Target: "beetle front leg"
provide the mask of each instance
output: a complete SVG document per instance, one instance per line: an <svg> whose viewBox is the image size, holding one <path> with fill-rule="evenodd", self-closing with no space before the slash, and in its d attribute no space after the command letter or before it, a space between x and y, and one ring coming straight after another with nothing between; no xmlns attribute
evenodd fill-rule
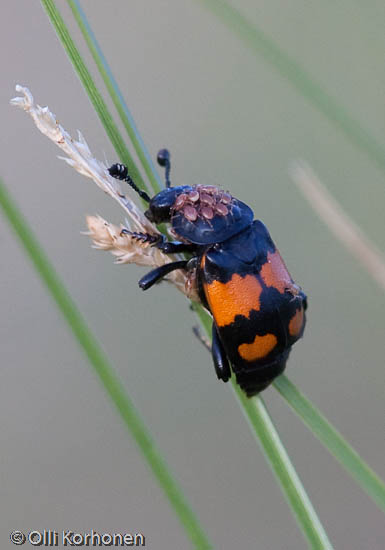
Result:
<svg viewBox="0 0 385 550"><path fill-rule="evenodd" d="M225 351L221 342L219 338L217 330L213 322L212 331L212 345L211 349L216 373L218 378L226 382L228 381L231 376L231 372L228 360Z"/></svg>
<svg viewBox="0 0 385 550"><path fill-rule="evenodd" d="M129 235L131 238L142 242L140 243L145 244L149 243L153 246L157 244L158 243L163 242L164 238L163 235L157 234L152 234L148 233L138 232L131 231L125 228L123 228L120 233L120 235Z"/></svg>
<svg viewBox="0 0 385 550"><path fill-rule="evenodd" d="M197 245L192 243L185 243L178 241L168 241L164 238L160 240L152 245L162 251L163 253L168 254L181 253L188 252L192 253L197 251Z"/></svg>
<svg viewBox="0 0 385 550"><path fill-rule="evenodd" d="M146 290L148 289L163 278L169 273L175 270L180 269L184 269L189 261L187 259L182 261L178 261L165 264L151 271L144 276L139 280L139 285L142 290Z"/></svg>
<svg viewBox="0 0 385 550"><path fill-rule="evenodd" d="M188 252L193 253L198 249L197 245L192 243L185 243L178 241L167 241L163 235L154 235L147 233L134 232L124 228L121 230L121 234L125 234L129 235L133 238L141 241L144 243L149 243L153 246L157 248L166 254L170 254Z"/></svg>

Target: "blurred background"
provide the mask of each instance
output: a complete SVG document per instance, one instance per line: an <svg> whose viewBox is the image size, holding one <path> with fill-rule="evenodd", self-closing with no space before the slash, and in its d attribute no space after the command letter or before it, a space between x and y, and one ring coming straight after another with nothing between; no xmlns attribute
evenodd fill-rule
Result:
<svg viewBox="0 0 385 550"><path fill-rule="evenodd" d="M288 175L288 165L299 157L307 160L336 199L379 247L385 249L385 192L382 168L353 143L290 84L263 56L251 51L199 2L191 0L123 1L84 0L82 4L153 158L162 146L172 151L174 184L218 183L249 204L268 227L291 272L309 296L308 323L303 340L293 348L286 374L323 412L381 477L385 478L384 443L384 295L362 267L342 248L300 195ZM166 283L142 294L136 282L145 271L135 266L115 266L111 255L91 249L89 238L80 233L85 230L85 215L98 213L114 224L124 220L124 212L91 182L57 159L59 149L38 132L29 116L9 105L16 82L29 87L39 105L48 105L72 136L80 128L95 156L115 163L117 157L39 2L4 0L1 7L1 175L106 352L217 549L299 550L307 546L228 386L217 382L208 352L193 338L191 328L196 322L185 298ZM191 547L178 522L127 432L3 217L0 217L1 274L0 278L1 438L1 538L7 546L11 529L143 532L148 549L177 550ZM235 4L242 14L310 75L384 147L384 2L256 2L241 0ZM312 501L336 549L382 550L385 545L384 516L294 415L272 387L264 393L265 401ZM57 2L99 85L99 78L65 1Z"/></svg>

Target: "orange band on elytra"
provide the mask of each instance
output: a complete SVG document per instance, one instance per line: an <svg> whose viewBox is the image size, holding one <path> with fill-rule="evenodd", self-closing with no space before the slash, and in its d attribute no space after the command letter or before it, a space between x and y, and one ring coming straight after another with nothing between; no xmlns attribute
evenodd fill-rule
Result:
<svg viewBox="0 0 385 550"><path fill-rule="evenodd" d="M294 337L299 335L303 325L303 311L302 307L300 308L290 320L288 328L289 328L289 334Z"/></svg>
<svg viewBox="0 0 385 550"><path fill-rule="evenodd" d="M235 272L229 282L225 283L215 280L211 283L204 286L206 297L211 311L216 321L219 326L225 326L234 322L236 315L242 315L247 318L250 314L251 310L260 310L260 296L263 289L257 278L252 275L246 275L244 278Z"/></svg>
<svg viewBox="0 0 385 550"><path fill-rule="evenodd" d="M245 343L238 346L238 351L241 357L247 361L253 361L259 359L261 359L269 354L273 350L277 343L277 337L273 334L269 333L263 336L256 335L256 336L253 342L249 344Z"/></svg>
<svg viewBox="0 0 385 550"><path fill-rule="evenodd" d="M276 250L273 254L269 252L267 255L267 261L262 266L260 274L264 282L267 286L276 288L280 293L284 293L287 288L291 288L293 284L291 277L279 252Z"/></svg>

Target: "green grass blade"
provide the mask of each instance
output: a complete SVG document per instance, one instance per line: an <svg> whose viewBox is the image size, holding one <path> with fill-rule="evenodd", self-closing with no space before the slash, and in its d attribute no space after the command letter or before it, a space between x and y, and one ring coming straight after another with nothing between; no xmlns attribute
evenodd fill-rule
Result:
<svg viewBox="0 0 385 550"><path fill-rule="evenodd" d="M254 432L260 434L262 438L261 443L274 471L275 471L299 523L313 548L322 549L331 548L329 541L293 468L275 429L268 417L267 412L263 413L263 403L258 401L259 407L252 407L249 400L245 398L238 388L236 388L241 402L245 407L245 413L250 419ZM195 309L205 328L210 332L210 318L199 305ZM57 28L58 32L64 28L69 38L68 33L61 18L57 27L57 12L56 7L54 12L48 12ZM47 10L47 5L54 9L53 1L42 0ZM66 46L68 39L62 42ZM72 0L68 0L71 4L75 5ZM140 142L137 142L137 147L140 147ZM105 76L109 78L107 71Z"/></svg>
<svg viewBox="0 0 385 550"><path fill-rule="evenodd" d="M273 384L282 396L314 434L355 480L385 513L385 486L383 482L361 458L357 453L342 436L327 420L322 414L297 388L285 375L282 375L275 380Z"/></svg>
<svg viewBox="0 0 385 550"><path fill-rule="evenodd" d="M137 128L134 120L125 102L122 94L105 57L98 43L94 33L80 4L79 0L67 0L74 17L78 24L109 93L121 120L124 126L147 176L150 182L154 192L159 192L163 186L155 167Z"/></svg>
<svg viewBox="0 0 385 550"><path fill-rule="evenodd" d="M128 166L130 174L139 187L146 190L146 186L142 177L104 101L91 76L58 10L55 5L53 0L41 0L42 3L61 42L83 85L85 90L99 117L107 134L111 141L121 162Z"/></svg>
<svg viewBox="0 0 385 550"><path fill-rule="evenodd" d="M235 382L233 376L233 387L243 410L250 424L252 430L255 434L261 445L270 465L278 480L285 496L311 548L321 550L332 549L332 546L322 525L303 486L280 439L275 427L260 396L248 399L243 392Z"/></svg>
<svg viewBox="0 0 385 550"><path fill-rule="evenodd" d="M385 172L385 149L368 131L364 129L358 121L341 105L293 59L279 48L280 47L260 29L252 24L235 8L223 0L198 0L213 13L231 30L238 35L251 50L260 55L305 98L351 141L357 147L368 155Z"/></svg>
<svg viewBox="0 0 385 550"><path fill-rule="evenodd" d="M179 486L174 478L151 437L144 423L139 416L103 351L95 338L92 334L69 294L37 241L23 216L10 196L3 182L0 179L0 205L6 218L18 237L24 249L64 318L78 343L83 350L108 395L117 409L123 421L137 444L160 486L163 490L186 532L196 549L207 550L213 548L185 498Z"/></svg>
<svg viewBox="0 0 385 550"><path fill-rule="evenodd" d="M289 505L311 548L324 550L332 548L325 531L293 466L276 429L268 413L261 397L257 396L251 399L247 398L236 382L233 375L231 382L242 410L249 423L250 427L263 449L268 462L276 476ZM201 307L194 303L193 307L209 339L211 339L211 328L212 322L211 318Z"/></svg>

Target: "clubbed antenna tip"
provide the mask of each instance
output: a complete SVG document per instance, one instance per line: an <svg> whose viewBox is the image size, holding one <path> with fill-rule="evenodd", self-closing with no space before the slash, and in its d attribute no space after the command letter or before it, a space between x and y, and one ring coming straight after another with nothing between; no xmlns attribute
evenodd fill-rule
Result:
<svg viewBox="0 0 385 550"><path fill-rule="evenodd" d="M124 164L116 163L111 166L108 170L109 174L116 179L123 181L129 184L134 191L138 193L141 198L145 201L149 203L150 199L149 195L144 191L140 190L134 182L131 177L128 173L128 168Z"/></svg>
<svg viewBox="0 0 385 550"><path fill-rule="evenodd" d="M163 167L165 167L165 178L166 188L171 187L170 176L171 165L170 158L170 152L166 149L161 149L158 153L157 158L158 164Z"/></svg>

